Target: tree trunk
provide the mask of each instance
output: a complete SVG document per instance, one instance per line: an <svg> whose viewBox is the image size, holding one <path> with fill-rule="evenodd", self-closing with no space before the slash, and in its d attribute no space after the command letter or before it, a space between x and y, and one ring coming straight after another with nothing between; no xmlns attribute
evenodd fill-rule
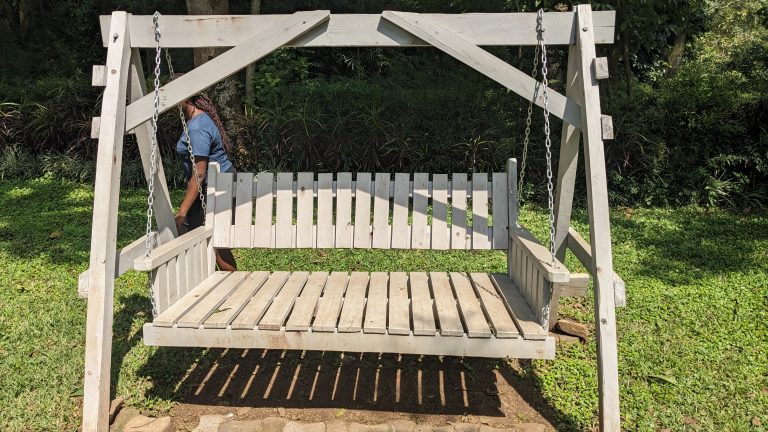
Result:
<svg viewBox="0 0 768 432"><path fill-rule="evenodd" d="M39 0L21 0L19 4L19 27L20 33L23 39L25 37L30 27L30 23L32 16L40 13L41 9Z"/></svg>
<svg viewBox="0 0 768 432"><path fill-rule="evenodd" d="M253 86L253 81L255 73L255 66L256 65L252 64L246 67L245 94L245 100L246 106L253 106L255 103L255 94ZM251 8L250 13L253 15L260 14L261 6L261 0L251 0Z"/></svg>
<svg viewBox="0 0 768 432"><path fill-rule="evenodd" d="M685 29L676 35L674 43L668 56L669 69L667 71L667 76L672 77L676 75L682 63L687 35Z"/></svg>
<svg viewBox="0 0 768 432"><path fill-rule="evenodd" d="M633 88L633 76L631 68L631 62L629 48L629 41L628 32L626 28L621 34L623 50L624 78L626 82L627 90L627 95L632 98Z"/></svg>

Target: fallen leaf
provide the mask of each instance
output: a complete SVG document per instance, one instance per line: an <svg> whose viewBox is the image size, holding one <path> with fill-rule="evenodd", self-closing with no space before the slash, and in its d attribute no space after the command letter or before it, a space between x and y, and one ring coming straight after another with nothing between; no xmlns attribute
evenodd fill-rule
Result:
<svg viewBox="0 0 768 432"><path fill-rule="evenodd" d="M338 418L342 417L345 413L345 409L341 408L335 413L335 417Z"/></svg>
<svg viewBox="0 0 768 432"><path fill-rule="evenodd" d="M49 239L58 239L62 237L62 233L58 231L54 231L49 234Z"/></svg>
<svg viewBox="0 0 768 432"><path fill-rule="evenodd" d="M648 375L648 378L652 378L655 379L668 383L668 384L677 385L676 379L674 377L667 375L659 375L652 374Z"/></svg>
<svg viewBox="0 0 768 432"><path fill-rule="evenodd" d="M752 418L751 422L752 426L757 427L763 426L762 425L761 419L757 416L756 416Z"/></svg>
<svg viewBox="0 0 768 432"><path fill-rule="evenodd" d="M684 416L682 422L689 425L698 425L699 423L699 421L691 417L685 416Z"/></svg>

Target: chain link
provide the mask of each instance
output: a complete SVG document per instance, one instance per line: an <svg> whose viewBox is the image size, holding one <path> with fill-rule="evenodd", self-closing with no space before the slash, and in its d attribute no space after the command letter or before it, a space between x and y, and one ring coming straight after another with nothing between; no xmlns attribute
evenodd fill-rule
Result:
<svg viewBox="0 0 768 432"><path fill-rule="evenodd" d="M521 162L520 174L518 184L517 206L519 210L524 186L530 136L532 115L533 101L538 93L538 84L537 82L536 91L533 98L529 102L527 112L525 133L524 136L523 152ZM538 68L540 47L537 43L535 49L533 67L531 72L531 76L535 81L538 74Z"/></svg>

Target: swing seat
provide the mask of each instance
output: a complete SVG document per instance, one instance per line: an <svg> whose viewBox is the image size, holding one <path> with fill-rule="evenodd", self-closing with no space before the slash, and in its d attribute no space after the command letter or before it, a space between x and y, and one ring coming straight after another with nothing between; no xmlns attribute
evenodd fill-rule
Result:
<svg viewBox="0 0 768 432"><path fill-rule="evenodd" d="M351 173L317 174L269 173L221 173L217 164L210 163L206 224L155 249L148 258L136 258L133 268L151 272L154 299L159 315L144 327L144 340L147 345L347 351L490 357L554 358L555 340L541 324L548 321L562 293L583 295L588 278L572 276L561 262L552 263L549 251L516 222L516 161L510 160L507 173L473 174L469 182L466 174L441 175L395 174L358 174L353 182ZM287 271L223 272L214 270L213 248L337 248L507 250L508 274L445 272L329 272ZM553 293L549 310L545 308L551 284Z"/></svg>

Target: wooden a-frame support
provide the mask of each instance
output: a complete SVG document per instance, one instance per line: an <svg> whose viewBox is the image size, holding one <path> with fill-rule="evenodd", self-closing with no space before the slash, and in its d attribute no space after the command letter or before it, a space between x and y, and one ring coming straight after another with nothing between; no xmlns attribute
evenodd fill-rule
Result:
<svg viewBox="0 0 768 432"><path fill-rule="evenodd" d="M548 28L547 37L552 37L556 44L570 44L566 96L550 91L550 108L553 114L564 120L556 196L557 251L560 259L569 247L593 274L595 295L595 324L598 348L600 430L620 431L615 310L615 299L622 303L624 298L614 294L617 276L613 273L607 188L599 94L595 41L598 34L592 17L597 14L603 22L610 21L610 39L605 26L598 27L600 42L612 41L613 14L593 13L589 5L579 5L572 16L573 26ZM94 83L103 82L105 87L100 124L90 262L86 282L89 287L84 388L83 432L108 431L114 284L115 277L122 273L118 264L136 254L139 242L134 242L129 251L116 252L117 220L123 137L127 130L135 131L146 174L149 166L151 95L147 95L138 49L150 40L141 31L136 37L143 42L132 45L129 24L133 18L124 12L115 12L108 20L108 31L104 39L108 50L106 66L94 68ZM283 16L255 18L271 23L252 37L234 31L222 38L203 32L196 32L201 39L242 41L234 48L161 88L161 112L283 46L434 46L525 98L542 105L542 96L536 94L537 85L530 77L482 49L480 45L536 43L531 34L536 18L531 14L495 14L486 24L497 27L500 15L527 24L511 32L501 29L477 32L478 23L482 24L482 14L471 16L463 23L445 15L416 14L386 11L375 22L371 16L350 23L361 28L347 27L347 16L334 23L327 11L312 11ZM581 134L584 141L591 247L569 227ZM160 244L176 236L172 210L162 166L158 161L157 190L155 201ZM169 33L184 35L183 23ZM559 21L567 14L553 13L548 15ZM174 43L183 47L184 40L180 35Z"/></svg>

